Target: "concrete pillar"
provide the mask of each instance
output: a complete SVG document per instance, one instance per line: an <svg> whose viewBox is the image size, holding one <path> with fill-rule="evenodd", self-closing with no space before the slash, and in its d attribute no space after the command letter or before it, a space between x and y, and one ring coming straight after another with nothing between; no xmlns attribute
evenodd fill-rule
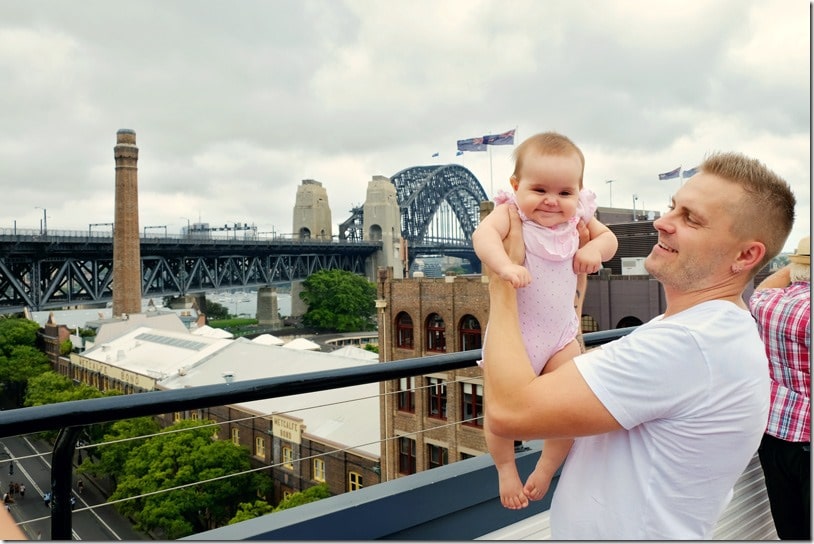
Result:
<svg viewBox="0 0 814 544"><path fill-rule="evenodd" d="M262 287L258 289L257 300L257 314L258 324L262 326L266 326L274 328L282 328L282 321L279 316L277 293L275 287Z"/></svg>
<svg viewBox="0 0 814 544"><path fill-rule="evenodd" d="M393 267L394 278L403 278L404 264L401 258L401 220L396 188L388 177L375 175L368 184L365 203L363 209L363 241L382 241L382 249L378 252L368 261L366 275L373 280L377 277L375 272L381 267Z"/></svg>
<svg viewBox="0 0 814 544"><path fill-rule="evenodd" d="M294 239L304 240L308 239L317 240L332 241L332 221L327 192L320 182L306 178L297 189L293 218L293 235Z"/></svg>
<svg viewBox="0 0 814 544"><path fill-rule="evenodd" d="M112 284L113 296L112 316L118 317L124 314L136 314L142 312L141 274L137 171L138 150L135 131L128 129L120 129L117 133L117 143L114 148L115 170L115 199Z"/></svg>
<svg viewBox="0 0 814 544"><path fill-rule="evenodd" d="M291 301L291 317L300 317L304 315L308 309L308 307L304 301L300 298L300 294L303 290L303 280L292 280L291 283L290 293Z"/></svg>

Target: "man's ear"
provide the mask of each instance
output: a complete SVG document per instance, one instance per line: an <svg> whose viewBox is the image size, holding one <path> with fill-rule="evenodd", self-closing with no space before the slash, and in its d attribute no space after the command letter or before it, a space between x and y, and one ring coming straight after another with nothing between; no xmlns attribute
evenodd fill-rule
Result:
<svg viewBox="0 0 814 544"><path fill-rule="evenodd" d="M761 242L757 241L751 241L744 246L741 250L732 266L733 270L751 270L760 264L765 255L766 251L765 245Z"/></svg>

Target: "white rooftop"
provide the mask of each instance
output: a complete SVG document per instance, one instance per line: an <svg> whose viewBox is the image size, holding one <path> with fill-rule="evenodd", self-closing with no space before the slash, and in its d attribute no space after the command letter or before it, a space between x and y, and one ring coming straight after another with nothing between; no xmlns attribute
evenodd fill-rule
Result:
<svg viewBox="0 0 814 544"><path fill-rule="evenodd" d="M349 448L374 457L380 456L379 405L379 383L372 383L338 389L235 404L257 415L285 414L303 420L306 427L305 434L337 444L338 448ZM229 344L200 363L187 369L184 375L173 374L160 381L160 387L170 389L224 383L224 373L233 374L233 384L240 381L354 367L379 363L318 352L305 351L260 344L244 339L224 340Z"/></svg>
<svg viewBox="0 0 814 544"><path fill-rule="evenodd" d="M285 343L283 340L273 335L265 333L266 334L261 334L250 340L256 344L268 345L281 345Z"/></svg>
<svg viewBox="0 0 814 544"><path fill-rule="evenodd" d="M320 346L314 342L311 341L305 338L297 338L284 344L283 347L290 349L299 350L319 350Z"/></svg>
<svg viewBox="0 0 814 544"><path fill-rule="evenodd" d="M154 328L145 326L138 326L116 337L109 334L104 335L105 341L99 342L100 334L92 347L81 353L83 357L112 365L122 369L154 378L159 380L178 373L182 369L194 366L213 354L229 345L230 340L191 335L184 327L181 332ZM110 324L105 324L100 332L111 333Z"/></svg>

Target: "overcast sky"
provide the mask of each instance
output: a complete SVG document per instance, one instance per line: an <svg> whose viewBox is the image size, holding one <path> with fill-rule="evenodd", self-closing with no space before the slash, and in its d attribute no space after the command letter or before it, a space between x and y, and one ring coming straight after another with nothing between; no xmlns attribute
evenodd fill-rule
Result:
<svg viewBox="0 0 814 544"><path fill-rule="evenodd" d="M366 185L374 175L391 176L410 166L457 163L471 170L489 194L508 187L512 145L456 156L456 140L517 129L517 142L539 131L554 130L570 136L586 153L585 181L603 206L633 207L663 211L682 181L658 181L658 173L695 166L711 151L741 151L762 161L793 185L798 201L797 223L785 249L810 232L811 113L810 4L804 0L566 0L446 0L182 1L32 0L0 3L0 123L1 228L39 229L46 208L48 230L87 230L90 223L113 222L115 187L113 151L117 129L133 129L137 136L140 227L165 225L172 234L191 222L256 224L260 232L291 233L296 190L303 179L316 179L326 187L335 230L365 198Z"/></svg>

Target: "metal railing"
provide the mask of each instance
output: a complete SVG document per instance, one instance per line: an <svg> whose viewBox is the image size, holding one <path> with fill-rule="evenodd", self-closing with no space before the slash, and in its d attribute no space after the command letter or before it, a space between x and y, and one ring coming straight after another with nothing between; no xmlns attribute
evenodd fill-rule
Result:
<svg viewBox="0 0 814 544"><path fill-rule="evenodd" d="M149 416L334 389L474 366L482 354L479 349L440 355L413 358L373 365L364 365L356 367L210 385L83 400L0 411L0 438L59 429L53 452L51 475L52 490L51 509L51 535L53 540L70 540L72 531L70 499L73 470L72 462L78 438L84 428L89 425L138 417ZM635 327L587 333L583 337L586 347L594 347L611 341L630 333Z"/></svg>

